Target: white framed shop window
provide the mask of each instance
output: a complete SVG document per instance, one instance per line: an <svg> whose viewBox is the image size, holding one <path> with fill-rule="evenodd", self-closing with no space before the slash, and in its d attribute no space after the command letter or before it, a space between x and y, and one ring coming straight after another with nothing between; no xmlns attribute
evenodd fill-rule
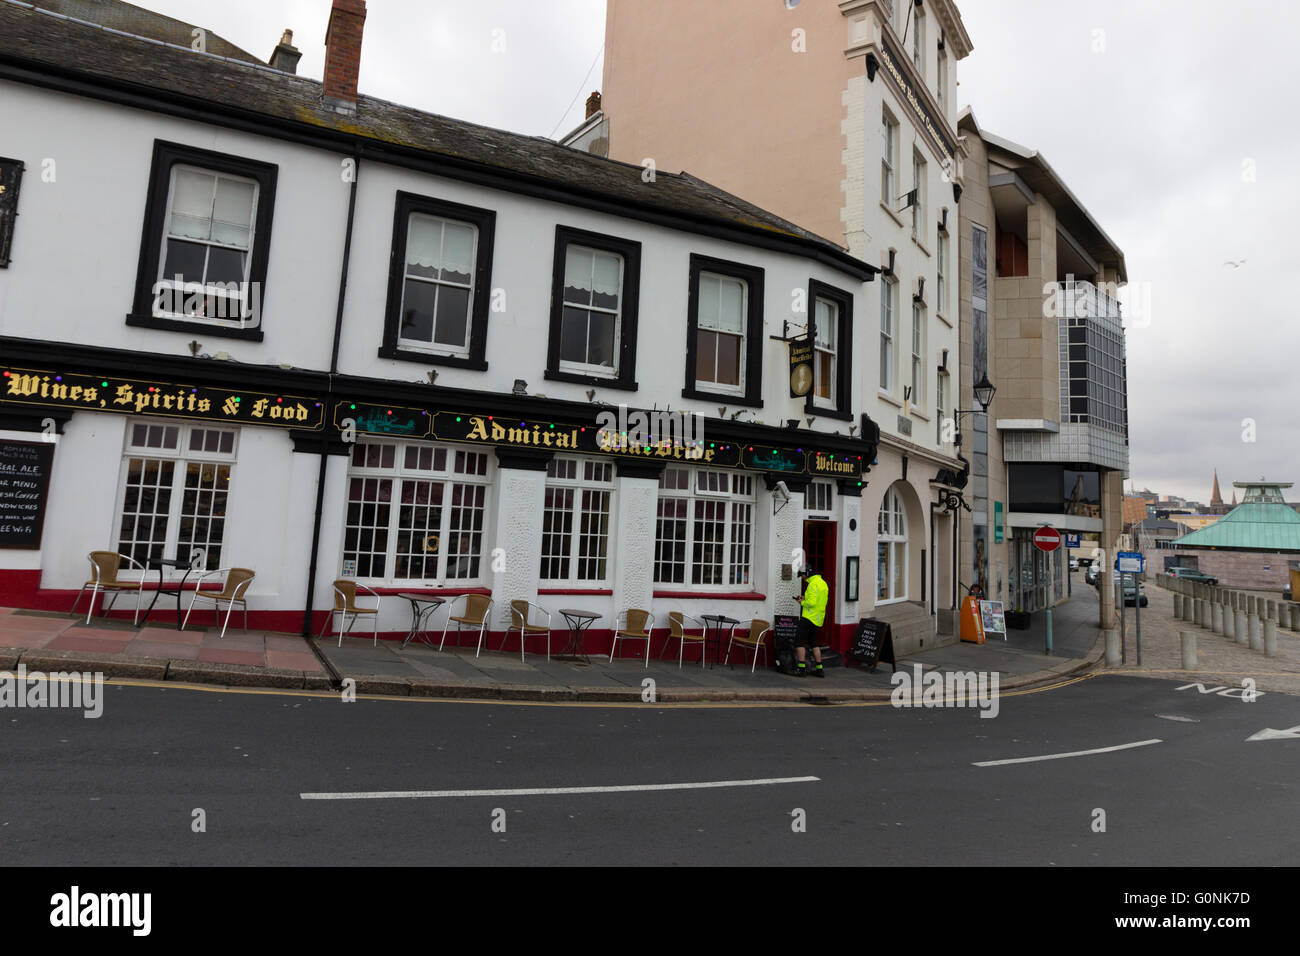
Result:
<svg viewBox="0 0 1300 956"><path fill-rule="evenodd" d="M425 584L479 586L485 578L490 558L484 554L487 494L491 480L487 452L427 442L398 442L365 439L357 442L350 460L341 575L377 585Z"/></svg>
<svg viewBox="0 0 1300 956"><path fill-rule="evenodd" d="M907 600L907 524L901 498L894 489L886 492L878 518L877 545L877 582L876 605L895 603Z"/></svg>
<svg viewBox="0 0 1300 956"><path fill-rule="evenodd" d="M703 468L668 467L660 477L654 564L655 585L683 585L721 590L752 586L753 543L755 496L753 476Z"/></svg>
<svg viewBox="0 0 1300 956"><path fill-rule="evenodd" d="M556 456L548 465L545 489L540 567L540 580L548 587L588 587L605 585L609 581L612 564L609 549L614 487L614 466L612 462L563 456Z"/></svg>
<svg viewBox="0 0 1300 956"><path fill-rule="evenodd" d="M130 419L127 424L118 496L117 550L143 564L152 559L171 558L187 560L205 571L221 568L229 491L237 449L237 430L176 422Z"/></svg>

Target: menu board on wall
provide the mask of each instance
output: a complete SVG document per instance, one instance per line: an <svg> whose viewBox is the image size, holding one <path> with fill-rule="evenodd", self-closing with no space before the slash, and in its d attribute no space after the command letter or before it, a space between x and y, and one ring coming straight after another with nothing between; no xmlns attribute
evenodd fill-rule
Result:
<svg viewBox="0 0 1300 956"><path fill-rule="evenodd" d="M0 441L0 548L35 550L40 546L52 462L55 445L48 442L28 442Z"/></svg>

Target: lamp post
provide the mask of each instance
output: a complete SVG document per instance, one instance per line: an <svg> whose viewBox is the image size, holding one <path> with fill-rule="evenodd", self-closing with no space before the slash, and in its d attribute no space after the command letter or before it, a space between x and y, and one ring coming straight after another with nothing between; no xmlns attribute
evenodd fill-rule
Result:
<svg viewBox="0 0 1300 956"><path fill-rule="evenodd" d="M958 424L960 416L979 413L987 414L988 408L996 393L996 388L989 380L986 371L977 384L972 388L976 402L980 405L980 409L958 410L953 412L954 425ZM955 444L960 447L963 441L959 431L955 440Z"/></svg>
<svg viewBox="0 0 1300 956"><path fill-rule="evenodd" d="M980 405L980 409L958 410L953 411L954 428L958 427L961 415L986 414L996 392L996 388L989 380L986 371L972 389L976 402ZM959 516L953 502L949 501L944 503L944 510L953 511L953 538L954 604L956 604L957 586L959 582L958 528ZM970 464L961 454L962 436L958 429L954 437L954 443L958 450L957 457L966 465L966 474L969 474ZM956 497L960 506L971 510L959 493ZM983 594L982 599L988 599L991 595Z"/></svg>

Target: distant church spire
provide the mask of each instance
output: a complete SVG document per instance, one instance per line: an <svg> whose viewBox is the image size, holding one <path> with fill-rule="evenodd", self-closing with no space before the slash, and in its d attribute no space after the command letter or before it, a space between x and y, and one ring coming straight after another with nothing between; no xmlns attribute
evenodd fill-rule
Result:
<svg viewBox="0 0 1300 956"><path fill-rule="evenodd" d="M1211 499L1210 503L1211 507L1219 507L1223 506L1223 500L1221 494L1219 482L1216 469L1214 475L1214 479Z"/></svg>

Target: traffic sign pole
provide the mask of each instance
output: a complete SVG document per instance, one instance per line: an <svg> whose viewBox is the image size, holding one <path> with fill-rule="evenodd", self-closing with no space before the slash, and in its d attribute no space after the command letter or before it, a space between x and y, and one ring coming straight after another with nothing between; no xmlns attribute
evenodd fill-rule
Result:
<svg viewBox="0 0 1300 956"><path fill-rule="evenodd" d="M1062 546L1062 536L1057 530L1049 526L1043 526L1036 530L1033 536L1033 543L1038 550L1046 554L1053 552ZM1049 601L1046 611L1046 626L1045 637L1046 641L1045 654L1050 655L1052 651L1052 609ZM1068 577L1068 563L1067 565L1067 579Z"/></svg>

